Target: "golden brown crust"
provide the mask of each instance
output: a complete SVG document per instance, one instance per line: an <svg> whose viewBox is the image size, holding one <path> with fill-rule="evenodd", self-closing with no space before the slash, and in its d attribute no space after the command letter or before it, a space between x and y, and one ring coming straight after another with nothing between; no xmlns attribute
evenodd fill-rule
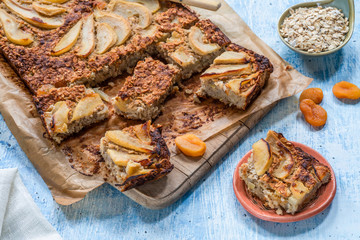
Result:
<svg viewBox="0 0 360 240"><path fill-rule="evenodd" d="M149 106L163 97L170 87L174 84L177 73L180 71L171 65L167 65L158 60L155 60L150 57L144 60L139 62L134 70L134 75L127 77L125 82L118 94L119 97L124 100L129 99L140 99L144 103Z"/></svg>
<svg viewBox="0 0 360 240"><path fill-rule="evenodd" d="M226 46L231 43L230 39L214 24L213 24L211 20L207 19L203 20L202 20L197 23L196 22L196 26L200 28L209 42L214 43L216 43L222 47Z"/></svg>

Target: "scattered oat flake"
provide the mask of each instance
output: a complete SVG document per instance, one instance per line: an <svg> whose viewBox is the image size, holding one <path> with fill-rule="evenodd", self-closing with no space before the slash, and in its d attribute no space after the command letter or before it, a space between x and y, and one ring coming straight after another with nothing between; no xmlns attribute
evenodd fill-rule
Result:
<svg viewBox="0 0 360 240"><path fill-rule="evenodd" d="M290 16L285 19L280 30L281 35L290 45L294 47L310 53L315 53L328 51L336 48L342 44L345 39L345 37L349 30L349 22L339 8L329 7L324 8L320 6L319 7L309 8L299 8L295 10L291 9L290 12Z"/></svg>

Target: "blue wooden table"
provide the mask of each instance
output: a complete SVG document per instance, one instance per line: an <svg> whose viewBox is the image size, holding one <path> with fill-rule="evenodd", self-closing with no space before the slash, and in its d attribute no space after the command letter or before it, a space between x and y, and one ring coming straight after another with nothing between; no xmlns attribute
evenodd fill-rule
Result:
<svg viewBox="0 0 360 240"><path fill-rule="evenodd" d="M283 100L230 152L189 192L172 206L162 210L149 210L135 203L110 186L106 184L90 193L84 200L70 206L61 206L55 203L46 185L19 146L0 116L0 168L18 168L24 183L43 214L65 240L93 239L255 239L360 239L360 233L360 119L360 103L346 103L335 98L332 93L332 85L343 80L350 81L360 86L360 49L359 22L356 21L355 32L351 40L343 50L332 55L318 58L303 57L288 49L279 39L276 31L277 21L281 14L287 7L300 2L299 0L228 0L230 4L255 32L262 39L303 74L315 78L310 87L321 87L325 93L322 105L328 112L328 122L322 130L315 130L305 122L298 108L298 96ZM338 185L335 199L329 208L317 216L301 222L284 224L263 221L253 217L244 210L235 197L232 186L232 179L234 168L243 155L251 148L252 143L265 136L269 128L283 133L288 139L306 144L320 152L331 164L335 172ZM357 9L356 15L360 15L360 10Z"/></svg>

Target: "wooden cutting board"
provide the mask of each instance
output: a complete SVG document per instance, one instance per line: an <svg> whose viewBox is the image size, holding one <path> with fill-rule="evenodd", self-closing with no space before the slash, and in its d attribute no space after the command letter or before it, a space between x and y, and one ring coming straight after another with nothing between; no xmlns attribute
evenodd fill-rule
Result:
<svg viewBox="0 0 360 240"><path fill-rule="evenodd" d="M239 122L208 140L206 141L207 147L205 155L200 158L189 158L182 154L177 155L171 158L171 161L175 166L173 170L170 174L163 178L154 182L146 184L140 187L124 192L124 194L142 206L152 209L160 209L169 206L180 198L189 190L202 178L208 173L210 169L216 165L240 140L244 138L247 134L276 104L276 102L268 107L255 113L244 120Z"/></svg>

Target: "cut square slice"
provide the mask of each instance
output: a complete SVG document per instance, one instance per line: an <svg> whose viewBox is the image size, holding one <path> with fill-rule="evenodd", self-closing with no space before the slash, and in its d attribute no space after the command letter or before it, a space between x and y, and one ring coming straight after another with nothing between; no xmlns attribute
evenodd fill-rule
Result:
<svg viewBox="0 0 360 240"><path fill-rule="evenodd" d="M211 67L206 70L201 76L201 90L200 94L205 94L213 98L220 100L226 104L233 105L240 109L245 110L250 104L261 92L273 69L272 65L266 57L259 55L236 44L230 44L226 49L226 51L215 59Z"/></svg>
<svg viewBox="0 0 360 240"><path fill-rule="evenodd" d="M261 139L253 145L253 151L247 163L241 165L239 170L240 176L245 182L248 190L251 194L260 199L265 207L276 210L277 214L289 213L294 214L304 208L310 201L316 197L318 189L324 184L328 183L331 177L330 169L312 156L306 153L300 148L296 147L283 136L283 135L270 130L267 135L266 139Z"/></svg>
<svg viewBox="0 0 360 240"><path fill-rule="evenodd" d="M86 127L103 120L108 117L108 108L102 100L99 94L95 93L92 89L86 88L83 86L75 86L73 87L53 88L39 96L34 97L35 104L46 130L49 135L55 142L60 143L67 137L77 132Z"/></svg>
<svg viewBox="0 0 360 240"><path fill-rule="evenodd" d="M223 52L226 45L230 43L230 41L220 29L209 20L201 20L189 29L181 28L175 28L171 35L165 42L161 42L157 44L157 48L162 57L168 62L177 65L181 68L182 79L186 79L195 73L200 72L210 66L213 60Z"/></svg>
<svg viewBox="0 0 360 240"><path fill-rule="evenodd" d="M117 113L131 119L152 120L160 113L162 104L168 95L172 92L173 86L179 77L179 70L174 66L170 64L167 65L158 60L154 60L150 56L143 61L140 61L135 68L132 76L127 77L123 86L120 90L118 94L113 100L114 105Z"/></svg>
<svg viewBox="0 0 360 240"><path fill-rule="evenodd" d="M164 140L158 128L152 126L150 120L145 123L120 130L109 131L105 133L105 137L101 138L100 150L103 157L107 168L112 178L115 185L120 187L121 191L125 191L138 186L142 185L147 182L158 179L166 175L173 170L173 166L170 162L170 153Z"/></svg>
<svg viewBox="0 0 360 240"><path fill-rule="evenodd" d="M189 8L184 5L167 1L166 2L162 2L164 6L163 5L164 10L157 13L154 18L156 23L160 25L163 32L169 33L173 31L178 28L188 29L196 24L199 20L197 14Z"/></svg>

